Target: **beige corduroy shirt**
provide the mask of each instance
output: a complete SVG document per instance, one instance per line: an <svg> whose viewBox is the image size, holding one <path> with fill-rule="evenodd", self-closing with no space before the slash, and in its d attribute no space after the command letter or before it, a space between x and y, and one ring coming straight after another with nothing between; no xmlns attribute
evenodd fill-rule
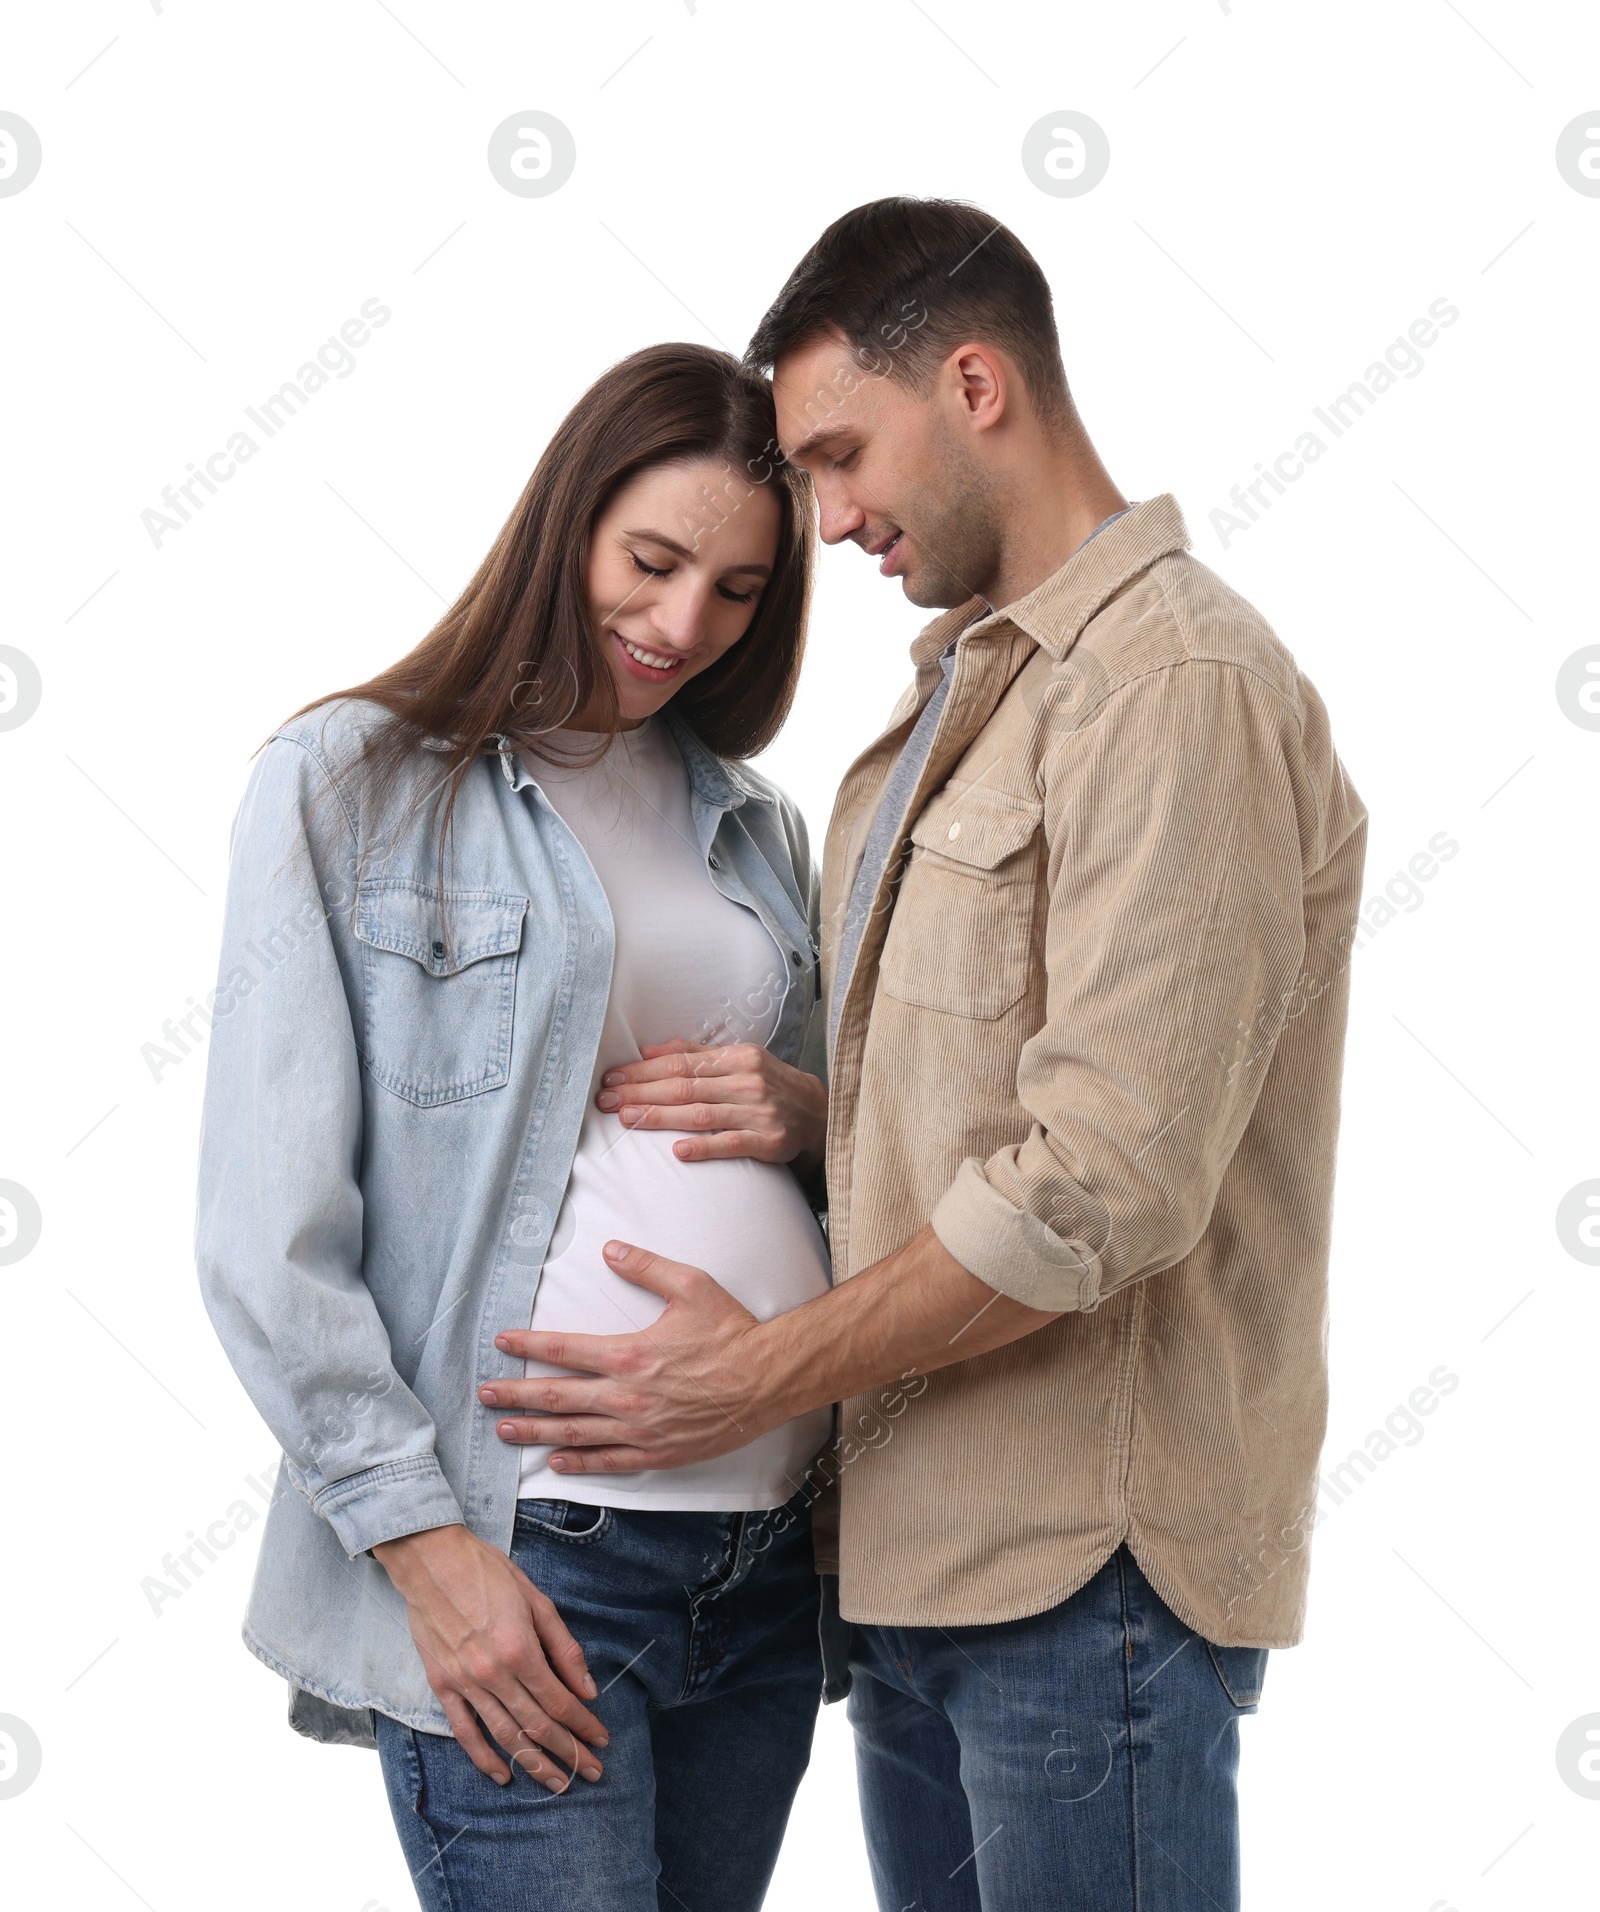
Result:
<svg viewBox="0 0 1600 1912"><path fill-rule="evenodd" d="M844 990L832 1063L828 1178L835 1279L849 1279L931 1223L945 1247L987 1285L1062 1318L1012 1345L844 1406L838 1449L840 1607L848 1620L946 1626L1004 1621L1045 1610L1078 1589L1125 1538L1153 1585L1183 1621L1217 1644L1286 1646L1301 1635L1318 1451L1324 1434L1326 1276L1348 974L1364 848L1365 811L1335 755L1322 702L1258 612L1193 558L1176 501L1162 495L1111 523L1036 590L998 613L975 601L935 619L912 647L918 681L843 783L827 841L823 913L825 987ZM833 975L838 933L881 788L955 634L961 632L947 703L849 977Z"/></svg>

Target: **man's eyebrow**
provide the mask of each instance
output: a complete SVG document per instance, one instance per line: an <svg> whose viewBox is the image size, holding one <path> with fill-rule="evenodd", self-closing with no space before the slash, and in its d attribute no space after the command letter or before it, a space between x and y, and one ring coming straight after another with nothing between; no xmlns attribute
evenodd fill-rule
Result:
<svg viewBox="0 0 1600 1912"><path fill-rule="evenodd" d="M624 529L622 535L659 545L686 560L693 560L697 553L656 530L646 528ZM725 567L724 575L749 574L765 579L771 576L771 566L759 563L751 563Z"/></svg>
<svg viewBox="0 0 1600 1912"><path fill-rule="evenodd" d="M848 428L841 426L823 426L812 432L796 444L787 455L791 462L824 446L853 436Z"/></svg>

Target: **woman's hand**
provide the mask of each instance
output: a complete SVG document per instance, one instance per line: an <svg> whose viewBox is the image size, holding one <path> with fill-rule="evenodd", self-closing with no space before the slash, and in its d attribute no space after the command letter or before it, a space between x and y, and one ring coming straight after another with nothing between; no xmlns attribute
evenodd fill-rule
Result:
<svg viewBox="0 0 1600 1912"><path fill-rule="evenodd" d="M674 1143L674 1154L686 1161L748 1157L771 1163L790 1163L804 1175L821 1160L826 1133L827 1093L822 1081L777 1059L768 1050L748 1042L717 1047L680 1040L641 1048L642 1060L607 1071L596 1099L599 1109L617 1114L627 1128L694 1131L692 1138Z"/></svg>
<svg viewBox="0 0 1600 1912"><path fill-rule="evenodd" d="M412 1634L435 1692L459 1741L477 1768L500 1784L509 1784L511 1772L479 1728L479 1719L515 1764L556 1794L566 1790L574 1770L594 1782L603 1770L590 1747L608 1744L607 1730L576 1696L598 1697L581 1649L552 1604L506 1556L459 1524L422 1531L376 1545L372 1550L406 1601Z"/></svg>

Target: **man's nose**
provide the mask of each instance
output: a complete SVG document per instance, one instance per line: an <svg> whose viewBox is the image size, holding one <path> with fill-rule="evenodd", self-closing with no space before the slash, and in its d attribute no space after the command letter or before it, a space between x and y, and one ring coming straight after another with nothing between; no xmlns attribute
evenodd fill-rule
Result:
<svg viewBox="0 0 1600 1912"><path fill-rule="evenodd" d="M819 510L819 535L825 544L834 545L848 539L866 524L865 512L836 484L814 481Z"/></svg>

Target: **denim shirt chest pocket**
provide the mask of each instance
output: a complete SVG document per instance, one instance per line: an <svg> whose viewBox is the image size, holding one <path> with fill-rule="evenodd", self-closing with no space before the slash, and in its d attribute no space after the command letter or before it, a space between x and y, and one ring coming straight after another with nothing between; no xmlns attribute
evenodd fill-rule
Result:
<svg viewBox="0 0 1600 1912"><path fill-rule="evenodd" d="M434 1107L504 1087L510 1076L517 969L528 897L489 889L438 889L399 877L363 883L357 893L353 932L361 945L364 984L360 1041L364 1067L383 1088L420 1107Z"/></svg>

